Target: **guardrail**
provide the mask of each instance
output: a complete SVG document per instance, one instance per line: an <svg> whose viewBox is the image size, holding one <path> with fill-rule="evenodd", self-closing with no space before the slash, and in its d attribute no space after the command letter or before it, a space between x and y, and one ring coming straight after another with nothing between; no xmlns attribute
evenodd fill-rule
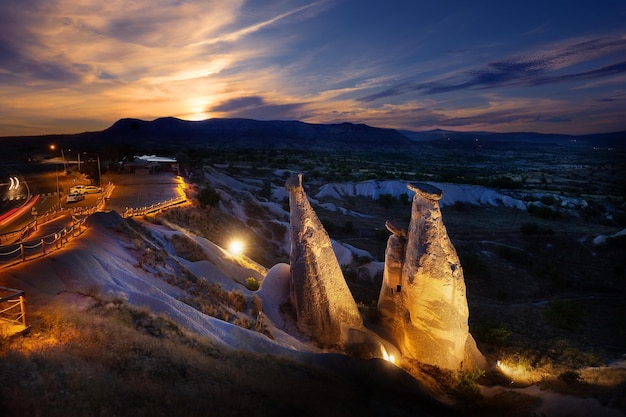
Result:
<svg viewBox="0 0 626 417"><path fill-rule="evenodd" d="M150 206L139 208L126 208L122 216L123 218L138 216L143 216L149 214L183 203L187 201L186 196L179 196Z"/></svg>
<svg viewBox="0 0 626 417"><path fill-rule="evenodd" d="M26 310L26 305L24 291L4 287L0 287L0 336L11 336L22 333L29 329Z"/></svg>
<svg viewBox="0 0 626 417"><path fill-rule="evenodd" d="M98 201L96 205L91 207L78 207L66 208L54 207L44 214L36 217L34 220L18 230L7 232L0 234L0 246L5 245L9 245L27 238L43 224L56 219L61 216L66 215L89 215L101 209L105 206L107 200L114 188L114 184L110 182L105 186L102 196Z"/></svg>
<svg viewBox="0 0 626 417"><path fill-rule="evenodd" d="M75 223L69 227L65 227L57 232L45 236L39 239L30 241L23 241L10 245L0 246L0 265L6 267L32 259L43 256L53 251L63 248L72 239L83 233L87 228L83 226L88 216L86 216L80 219L76 219Z"/></svg>
<svg viewBox="0 0 626 417"><path fill-rule="evenodd" d="M71 227L64 227L56 233L49 234L36 240L28 241L23 240L8 245L0 246L0 267L7 267L39 257L44 256L53 251L63 248L71 239L80 235L86 230L84 224L89 216L95 212L104 208L107 199L110 195L114 187L113 183L109 183L97 205L93 207L79 207L67 209L75 221ZM131 208L127 208L123 214L123 217L129 217L146 215L187 201L186 196L182 195L150 206L137 209ZM77 216L85 216L79 219Z"/></svg>

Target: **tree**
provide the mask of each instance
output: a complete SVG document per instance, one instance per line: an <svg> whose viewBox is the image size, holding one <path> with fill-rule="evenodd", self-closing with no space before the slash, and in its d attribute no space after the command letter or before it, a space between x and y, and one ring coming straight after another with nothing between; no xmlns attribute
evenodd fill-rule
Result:
<svg viewBox="0 0 626 417"><path fill-rule="evenodd" d="M395 198L392 194L386 193L388 194L381 194L377 200L380 205L384 208L386 209L390 209L393 205Z"/></svg>
<svg viewBox="0 0 626 417"><path fill-rule="evenodd" d="M210 186L206 186L206 187L202 189L199 193L197 197L200 204L202 208L206 208L207 206L214 207L218 206L220 200L220 196L218 192Z"/></svg>

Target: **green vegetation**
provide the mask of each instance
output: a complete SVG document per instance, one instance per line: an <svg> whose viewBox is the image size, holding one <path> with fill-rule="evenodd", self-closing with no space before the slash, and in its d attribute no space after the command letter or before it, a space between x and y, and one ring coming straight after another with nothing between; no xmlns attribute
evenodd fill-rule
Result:
<svg viewBox="0 0 626 417"><path fill-rule="evenodd" d="M216 207L219 203L220 199L220 195L215 189L210 186L206 186L199 192L197 197L201 207L204 208L208 207L212 208Z"/></svg>
<svg viewBox="0 0 626 417"><path fill-rule="evenodd" d="M560 328L573 331L579 329L584 320L585 312L582 305L578 301L564 300L554 300L549 303L547 308L544 313L545 318L554 325Z"/></svg>
<svg viewBox="0 0 626 417"><path fill-rule="evenodd" d="M495 345L504 345L512 334L512 331L507 328L505 324L498 322L489 322L487 323L479 324L473 333L477 341L488 343Z"/></svg>
<svg viewBox="0 0 626 417"><path fill-rule="evenodd" d="M260 285L259 281L253 277L248 277L246 280L246 288L252 291L256 291L259 289Z"/></svg>

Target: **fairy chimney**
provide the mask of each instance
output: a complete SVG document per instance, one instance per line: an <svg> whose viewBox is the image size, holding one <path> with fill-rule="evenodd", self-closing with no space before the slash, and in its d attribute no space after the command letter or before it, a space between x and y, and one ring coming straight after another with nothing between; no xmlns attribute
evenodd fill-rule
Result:
<svg viewBox="0 0 626 417"><path fill-rule="evenodd" d="M291 241L290 262L290 302L295 312L298 328L322 346L342 346L347 339L346 330L353 328L362 328L363 324L361 316L344 278L329 237L311 206L302 185L302 174L297 174L288 179L285 186L289 192L290 210L290 237Z"/></svg>
<svg viewBox="0 0 626 417"><path fill-rule="evenodd" d="M383 325L401 352L403 356L446 369L457 370L484 367L486 363L469 331L468 322L469 313L463 271L455 249L450 240L443 222L438 200L443 196L441 190L427 184L407 185L415 194L412 204L411 218L408 232L388 223L387 227L391 232L386 249L382 288L379 296L378 307Z"/></svg>

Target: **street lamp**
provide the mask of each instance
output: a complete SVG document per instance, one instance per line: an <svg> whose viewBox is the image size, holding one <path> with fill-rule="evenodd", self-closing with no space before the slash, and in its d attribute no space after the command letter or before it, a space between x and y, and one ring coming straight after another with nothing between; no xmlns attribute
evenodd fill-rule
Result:
<svg viewBox="0 0 626 417"><path fill-rule="evenodd" d="M60 151L61 151L62 160L64 169L64 173L68 172L67 171L66 161L65 160L63 148L61 147ZM55 144L51 144L50 147L50 149L54 151L56 149L56 145Z"/></svg>

